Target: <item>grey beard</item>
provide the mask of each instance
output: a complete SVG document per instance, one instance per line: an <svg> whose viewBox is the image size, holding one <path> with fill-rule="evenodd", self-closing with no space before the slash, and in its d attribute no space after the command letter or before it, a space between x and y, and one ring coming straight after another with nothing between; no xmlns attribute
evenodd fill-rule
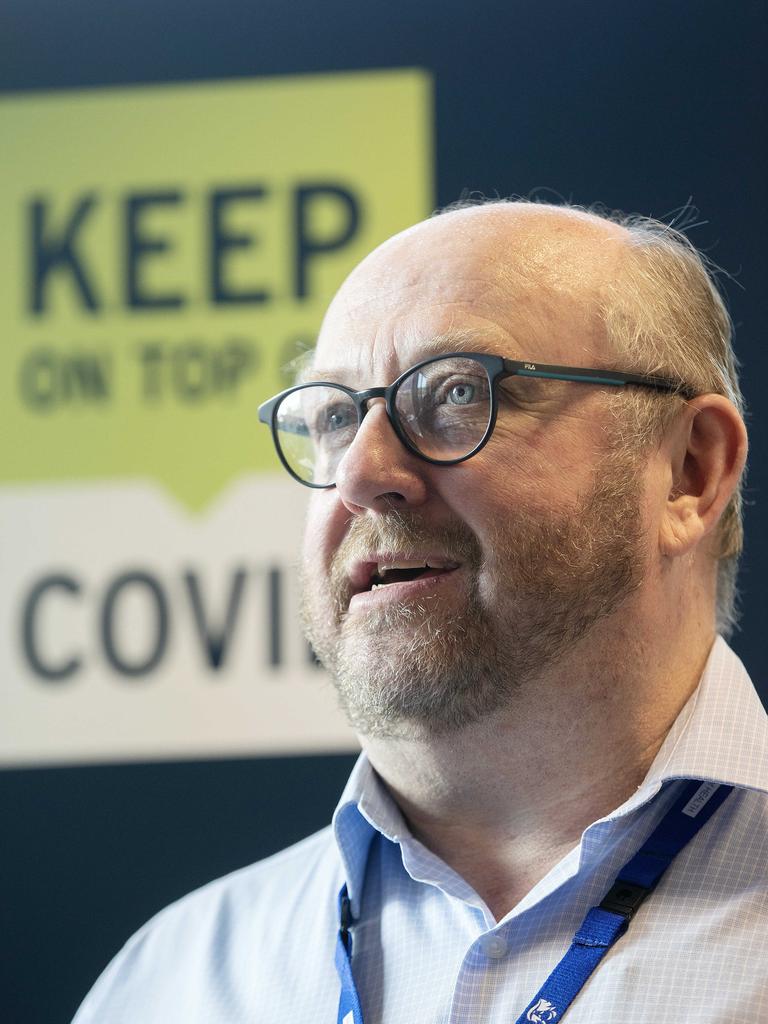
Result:
<svg viewBox="0 0 768 1024"><path fill-rule="evenodd" d="M449 732L493 712L507 700L508 677L486 654L496 648L490 623L485 620L478 603L472 600L462 615L446 616L430 610L428 598L417 604L399 604L380 612L370 613L350 631L342 624L340 639L333 653L333 673L341 705L354 729L367 735L393 736L410 734L409 725L435 733Z"/></svg>
<svg viewBox="0 0 768 1024"><path fill-rule="evenodd" d="M483 563L478 540L462 523L443 531L428 530L415 512L354 519L330 574L331 608L321 609L306 577L303 586L303 619L307 638L334 680L342 706L352 726L363 735L399 737L454 732L512 706L516 691L589 634L595 623L615 611L642 582L644 553L636 488L636 475L625 465L614 467L580 506L557 518L519 508L497 532ZM464 609L447 615L438 595L348 617L346 611L349 598L339 566L355 551L424 549L428 540L468 569L472 579ZM492 581L481 595L479 579Z"/></svg>

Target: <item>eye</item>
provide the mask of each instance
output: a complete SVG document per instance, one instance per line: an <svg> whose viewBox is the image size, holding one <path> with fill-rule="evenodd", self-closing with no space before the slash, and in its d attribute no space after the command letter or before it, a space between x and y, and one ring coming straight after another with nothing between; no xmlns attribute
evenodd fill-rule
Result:
<svg viewBox="0 0 768 1024"><path fill-rule="evenodd" d="M322 434L326 434L345 429L354 423L356 426L356 411L354 406L339 404L330 405L323 409L322 414L318 419L318 432Z"/></svg>
<svg viewBox="0 0 768 1024"><path fill-rule="evenodd" d="M478 377L470 373L462 372L449 374L441 380L433 382L433 403L435 407L452 408L464 408L488 402L489 394L487 380Z"/></svg>
<svg viewBox="0 0 768 1024"><path fill-rule="evenodd" d="M447 391L445 400L447 405L456 405L458 406L471 404L475 399L476 389L474 385L467 382L463 382L455 384Z"/></svg>

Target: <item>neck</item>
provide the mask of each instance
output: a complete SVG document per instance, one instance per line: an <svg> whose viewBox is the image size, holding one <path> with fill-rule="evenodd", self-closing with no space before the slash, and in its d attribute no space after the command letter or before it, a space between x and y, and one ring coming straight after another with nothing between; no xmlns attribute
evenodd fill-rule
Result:
<svg viewBox="0 0 768 1024"><path fill-rule="evenodd" d="M679 634L667 653L627 637L607 648L589 644L589 656L574 648L571 656L514 692L514 706L490 721L476 723L450 735L432 736L427 733L396 739L365 738L364 746L372 763L392 793L416 837L468 881L499 920L579 841L583 829L624 802L639 787L671 726L698 683L714 636L703 636L698 644L686 645Z"/></svg>

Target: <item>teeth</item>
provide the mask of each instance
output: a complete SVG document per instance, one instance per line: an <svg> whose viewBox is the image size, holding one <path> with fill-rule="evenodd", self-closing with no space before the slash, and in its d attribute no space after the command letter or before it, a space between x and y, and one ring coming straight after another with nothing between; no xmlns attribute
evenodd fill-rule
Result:
<svg viewBox="0 0 768 1024"><path fill-rule="evenodd" d="M458 567L458 563L449 560L435 559L428 561L422 558L414 560L405 560L389 563L377 563L377 575L381 576L389 570L404 569L422 569L426 568L441 569L454 569Z"/></svg>
<svg viewBox="0 0 768 1024"><path fill-rule="evenodd" d="M390 570L399 569L408 569L425 568L428 564L425 560L421 559L420 560L404 561L389 564L377 563L377 574L380 575ZM431 566L435 568L439 566Z"/></svg>

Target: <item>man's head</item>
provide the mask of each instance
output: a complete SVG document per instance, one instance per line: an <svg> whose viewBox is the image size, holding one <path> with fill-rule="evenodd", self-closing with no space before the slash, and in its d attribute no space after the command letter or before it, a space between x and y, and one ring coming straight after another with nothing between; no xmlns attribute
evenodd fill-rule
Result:
<svg viewBox="0 0 768 1024"><path fill-rule="evenodd" d="M381 400L375 399L336 472L336 488L314 493L304 555L305 614L310 640L335 677L351 719L361 731L400 734L414 728L445 732L507 708L516 689L602 632L625 628L647 605L654 587L669 598L671 565L718 553L714 536L740 469L744 443L728 400L667 398L649 391L646 402L595 384L512 377L500 383L498 420L488 444L468 461L444 467L425 462L405 448L392 429ZM631 229L577 210L502 203L450 212L402 233L380 247L351 274L333 301L323 325L310 376L360 389L388 385L412 365L441 350L472 351L539 363L659 373L689 381L646 338L636 318L646 309L636 283L642 279L642 249ZM660 328L665 303L657 296L652 329ZM702 587L707 573L698 567L696 587ZM419 574L419 561L432 568Z"/></svg>

